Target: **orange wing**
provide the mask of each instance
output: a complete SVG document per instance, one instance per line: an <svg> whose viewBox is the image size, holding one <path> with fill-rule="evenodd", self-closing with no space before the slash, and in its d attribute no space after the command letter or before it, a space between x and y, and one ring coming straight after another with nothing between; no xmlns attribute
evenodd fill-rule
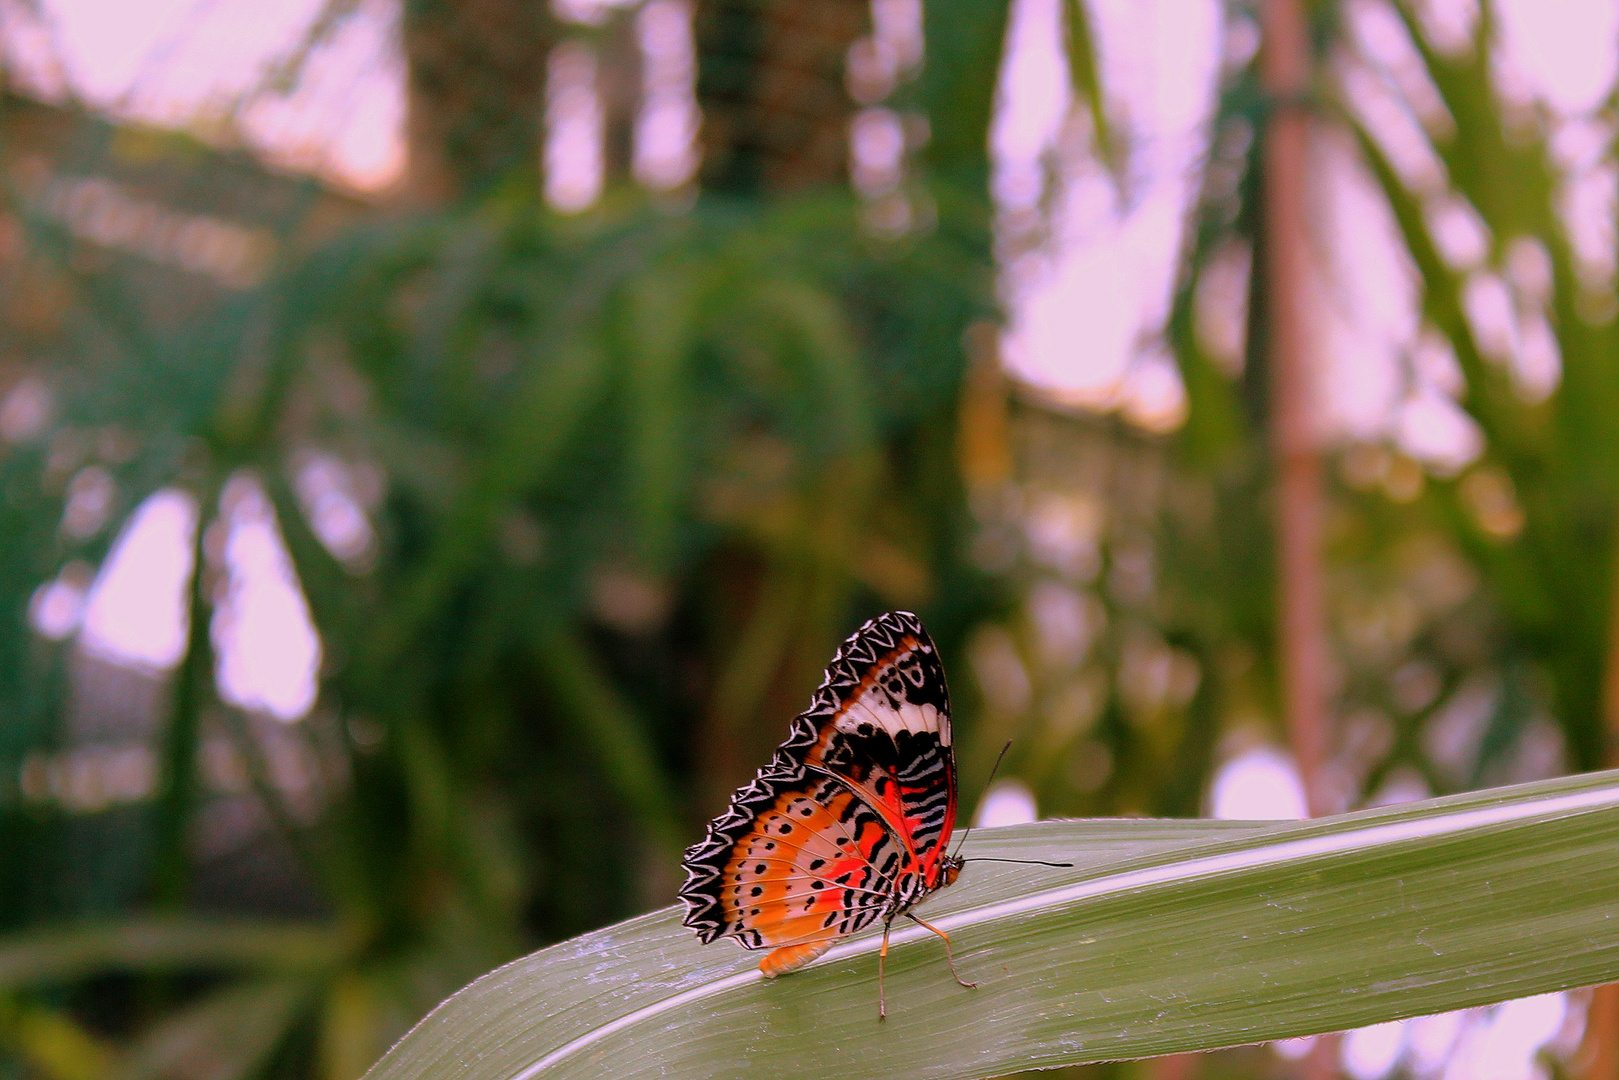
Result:
<svg viewBox="0 0 1619 1080"><path fill-rule="evenodd" d="M713 863L718 875L701 889L705 915L714 925L699 931L705 941L729 935L748 949L771 948L833 940L874 923L892 897L895 878L911 869L912 860L877 813L835 779L817 776L804 785L779 790ZM691 888L682 892L690 900Z"/></svg>

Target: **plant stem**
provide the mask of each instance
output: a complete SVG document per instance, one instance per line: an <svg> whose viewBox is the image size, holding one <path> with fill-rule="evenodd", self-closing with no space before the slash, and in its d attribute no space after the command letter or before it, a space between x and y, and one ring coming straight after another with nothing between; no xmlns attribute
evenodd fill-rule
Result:
<svg viewBox="0 0 1619 1080"><path fill-rule="evenodd" d="M198 492L196 523L192 546L192 566L187 595L188 632L186 650L175 673L174 696L168 726L163 736L161 784L156 807L156 853L153 866L153 899L159 907L174 910L183 905L189 879L189 827L197 796L197 754L202 710L211 687L213 664L210 635L211 621L204 536L207 510L213 501L214 487L211 483Z"/></svg>

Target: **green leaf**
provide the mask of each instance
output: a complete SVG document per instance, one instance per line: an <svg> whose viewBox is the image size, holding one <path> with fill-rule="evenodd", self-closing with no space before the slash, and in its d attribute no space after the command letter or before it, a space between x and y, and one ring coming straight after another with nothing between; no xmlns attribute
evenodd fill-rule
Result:
<svg viewBox="0 0 1619 1080"><path fill-rule="evenodd" d="M770 982L758 974L755 957L724 945L700 946L670 908L554 946L492 972L440 1006L370 1071L371 1080L448 1076L472 1080L615 1076L972 1078L1025 1069L1198 1050L1340 1029L1619 978L1619 860L1619 773L1600 773L1307 822L1263 824L1151 821L1051 822L979 833L965 854L1073 860L1073 870L969 863L960 882L928 904L928 919L952 935L962 976L980 982L972 991L950 980L938 941L915 925L896 930L887 964L888 1022L876 1022L877 934L845 941L804 971Z"/></svg>
<svg viewBox="0 0 1619 1080"><path fill-rule="evenodd" d="M371 676L386 681L392 678L392 667L414 642L415 636L467 571L483 557L499 514L529 487L546 478L605 385L606 361L594 342L566 342L531 365L475 473L448 514L442 537L410 580L379 633L374 635L364 656Z"/></svg>
<svg viewBox="0 0 1619 1080"><path fill-rule="evenodd" d="M657 850L670 854L680 849L670 808L674 803L655 752L630 705L616 689L579 635L553 619L538 618L534 624L535 656L548 675L552 689L567 706L578 731L585 736L617 794L637 817L637 824Z"/></svg>
<svg viewBox="0 0 1619 1080"><path fill-rule="evenodd" d="M989 177L987 136L992 119L999 66L1009 14L1009 0L925 0L923 36L928 46L919 95L930 122L930 138L922 154L934 174L974 201L986 203L985 191Z"/></svg>
<svg viewBox="0 0 1619 1080"><path fill-rule="evenodd" d="M1071 85L1075 95L1087 106L1093 125L1094 143L1098 157L1117 174L1121 166L1115 142L1116 137L1109 120L1098 68L1095 30L1085 0L1063 0L1064 41Z"/></svg>
<svg viewBox="0 0 1619 1080"><path fill-rule="evenodd" d="M172 970L244 967L283 972L316 971L335 964L342 954L344 941L338 932L323 927L292 923L271 923L173 918L169 919L144 919L82 927L28 930L0 940L0 990L41 983L64 983L113 970Z"/></svg>
<svg viewBox="0 0 1619 1080"><path fill-rule="evenodd" d="M278 977L232 984L171 1015L142 1035L125 1062L111 1073L111 1080L217 1080L250 1075L284 1036L313 989L308 979Z"/></svg>
<svg viewBox="0 0 1619 1080"><path fill-rule="evenodd" d="M676 263L672 271L645 277L631 291L627 301L630 354L626 362L627 406L630 418L626 455L636 507L638 552L647 568L664 572L672 550L682 484L687 466L687 427L690 422L689 357L694 331L695 290L686 279L690 271Z"/></svg>
<svg viewBox="0 0 1619 1080"><path fill-rule="evenodd" d="M117 1057L114 1050L72 1018L54 1009L16 1000L0 999L0 1048L23 1059L33 1072L49 1080L102 1080Z"/></svg>

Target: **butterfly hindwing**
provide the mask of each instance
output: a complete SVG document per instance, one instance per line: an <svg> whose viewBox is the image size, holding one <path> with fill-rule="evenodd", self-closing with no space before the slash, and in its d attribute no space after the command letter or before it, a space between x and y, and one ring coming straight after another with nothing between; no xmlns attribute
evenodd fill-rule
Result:
<svg viewBox="0 0 1619 1080"><path fill-rule="evenodd" d="M776 947L844 936L872 923L886 903L896 877L910 868L910 856L898 845L880 816L835 779L820 777L800 786L784 788L731 848L720 878L720 914L742 942L751 947Z"/></svg>

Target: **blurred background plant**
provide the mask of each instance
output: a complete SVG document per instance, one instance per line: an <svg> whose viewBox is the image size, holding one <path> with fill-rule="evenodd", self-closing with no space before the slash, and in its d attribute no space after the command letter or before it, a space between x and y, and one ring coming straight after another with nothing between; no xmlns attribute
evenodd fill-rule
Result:
<svg viewBox="0 0 1619 1080"><path fill-rule="evenodd" d="M476 975L530 949L669 901L680 849L772 748L844 633L886 607L917 609L952 658L966 803L989 823L1049 815L1301 816L1612 765L1619 715L1614 526L1619 472L1613 149L1619 3L1554 10L1526 3L921 0L380 0L152 6L0 0L6 94L0 114L0 711L0 1069L19 1078L356 1076L430 1006ZM1343 1040L1093 1068L1093 1075L1619 1076L1619 999L1601 990L1352 1033ZM1294 123L1296 184L1265 150ZM978 799L990 761L1013 738L1002 781ZM1288 363L1310 367L1303 394L1281 392ZM1299 82L1267 66L1293 41Z"/></svg>

